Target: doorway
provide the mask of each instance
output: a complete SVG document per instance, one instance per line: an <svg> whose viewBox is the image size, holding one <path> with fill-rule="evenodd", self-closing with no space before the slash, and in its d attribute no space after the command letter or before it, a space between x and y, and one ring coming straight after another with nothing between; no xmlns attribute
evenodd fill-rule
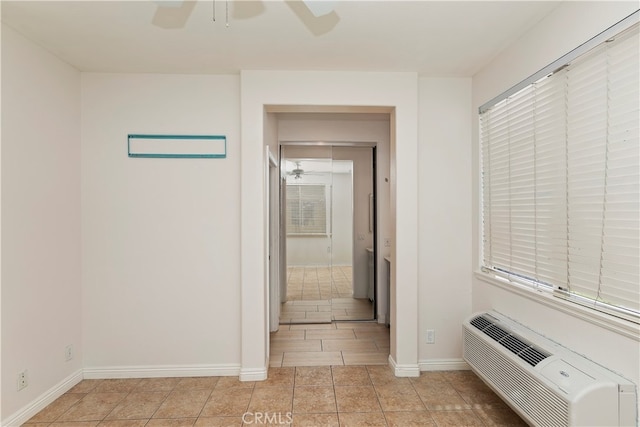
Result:
<svg viewBox="0 0 640 427"><path fill-rule="evenodd" d="M375 320L376 278L375 259L375 178L374 147L369 144L341 144L331 145L309 142L285 142L280 147L280 173L283 178L280 190L281 222L285 230L281 234L280 257L285 260L280 315L280 324L305 323L326 323L343 320Z"/></svg>

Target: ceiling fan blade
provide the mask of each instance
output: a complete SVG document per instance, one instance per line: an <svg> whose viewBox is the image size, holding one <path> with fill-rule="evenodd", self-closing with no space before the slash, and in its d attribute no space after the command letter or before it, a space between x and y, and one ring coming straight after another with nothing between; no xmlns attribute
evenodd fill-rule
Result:
<svg viewBox="0 0 640 427"><path fill-rule="evenodd" d="M152 20L153 25L166 29L178 29L184 27L194 8L197 2L196 0L186 0L182 1L154 1L158 6L155 14Z"/></svg>
<svg viewBox="0 0 640 427"><path fill-rule="evenodd" d="M263 1L234 1L233 4L232 14L232 18L235 20L247 19L256 17L262 15L266 9Z"/></svg>
<svg viewBox="0 0 640 427"><path fill-rule="evenodd" d="M309 10L316 18L329 14L333 12L336 1L330 0L302 0Z"/></svg>
<svg viewBox="0 0 640 427"><path fill-rule="evenodd" d="M332 4L336 2L325 0L285 0L285 2L292 10L309 31L316 36L320 36L329 32L337 25L340 20L332 5L330 9L324 6L316 8L316 4L320 3L325 4ZM313 10L308 6L312 3Z"/></svg>

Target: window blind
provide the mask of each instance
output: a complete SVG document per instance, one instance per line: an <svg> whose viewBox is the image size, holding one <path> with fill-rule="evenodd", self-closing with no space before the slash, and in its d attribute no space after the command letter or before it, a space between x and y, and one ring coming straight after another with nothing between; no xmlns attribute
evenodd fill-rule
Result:
<svg viewBox="0 0 640 427"><path fill-rule="evenodd" d="M322 185L296 184L287 184L286 188L287 220L287 234L327 234L326 195L326 187Z"/></svg>
<svg viewBox="0 0 640 427"><path fill-rule="evenodd" d="M640 89L640 61L639 28L637 24L599 44L556 70L490 106L481 108L480 131L482 164L483 266L486 270L520 283L551 291L557 295L640 323Z"/></svg>

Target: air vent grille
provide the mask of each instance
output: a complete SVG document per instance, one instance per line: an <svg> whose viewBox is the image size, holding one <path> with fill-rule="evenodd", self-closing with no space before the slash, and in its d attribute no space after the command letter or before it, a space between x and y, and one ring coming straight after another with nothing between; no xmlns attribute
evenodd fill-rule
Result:
<svg viewBox="0 0 640 427"><path fill-rule="evenodd" d="M519 356L533 366L535 366L541 361L548 357L548 355L544 353L533 347L529 347L523 351Z"/></svg>
<svg viewBox="0 0 640 427"><path fill-rule="evenodd" d="M488 326L483 332L492 338L496 341L499 341L509 335L509 333L500 327L493 325Z"/></svg>
<svg viewBox="0 0 640 427"><path fill-rule="evenodd" d="M497 342L515 354L519 354L530 346L517 337L512 335L508 335L503 339Z"/></svg>
<svg viewBox="0 0 640 427"><path fill-rule="evenodd" d="M470 321L471 324L478 329L482 330L493 324L493 323L482 316L478 316L476 317Z"/></svg>
<svg viewBox="0 0 640 427"><path fill-rule="evenodd" d="M532 346L517 336L496 325L496 324L484 316L480 315L470 321L471 325L478 329L517 356L532 366L536 366L541 361L550 355L537 348Z"/></svg>
<svg viewBox="0 0 640 427"><path fill-rule="evenodd" d="M567 402L562 399L534 376L530 375L525 368L519 365L498 350L488 345L469 330L465 330L464 340L465 344L464 349L465 358L505 398L527 415L534 425L549 427L569 427L569 410Z"/></svg>

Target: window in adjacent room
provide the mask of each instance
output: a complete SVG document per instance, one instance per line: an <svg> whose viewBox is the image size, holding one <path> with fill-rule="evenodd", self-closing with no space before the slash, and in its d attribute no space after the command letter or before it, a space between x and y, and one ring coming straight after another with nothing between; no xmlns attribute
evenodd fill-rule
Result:
<svg viewBox="0 0 640 427"><path fill-rule="evenodd" d="M534 287L562 298L640 323L640 172L639 109L640 55L638 17L637 12L626 20L589 42L480 109L480 131L482 166L482 268L484 272L515 284Z"/></svg>
<svg viewBox="0 0 640 427"><path fill-rule="evenodd" d="M287 210L286 214L287 224L287 234L322 235L327 235L327 198L325 185L297 184L287 184L286 189L286 196Z"/></svg>

